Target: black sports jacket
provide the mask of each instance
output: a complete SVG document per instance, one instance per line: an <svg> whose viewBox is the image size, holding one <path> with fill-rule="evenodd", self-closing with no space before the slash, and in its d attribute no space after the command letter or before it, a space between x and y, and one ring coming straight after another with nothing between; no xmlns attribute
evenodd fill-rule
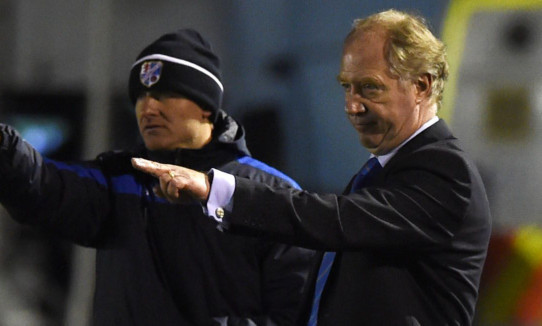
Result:
<svg viewBox="0 0 542 326"><path fill-rule="evenodd" d="M155 196L152 189L158 181L131 168L130 157L140 156L166 163L177 164L203 171L213 168L273 185L297 187L294 181L278 171L250 157L245 145L243 128L223 112L219 112L212 142L200 150L179 150L172 152L110 152L100 155L96 160L76 163L64 163L45 159L28 144L10 126L0 125L0 201L14 218L22 223L34 225L81 245L97 248L96 280L93 323L100 326L197 325L289 325L295 322L312 261L312 251L257 239L223 233L216 230L216 223L204 215L200 205L173 205ZM262 210L273 210L271 206Z"/></svg>

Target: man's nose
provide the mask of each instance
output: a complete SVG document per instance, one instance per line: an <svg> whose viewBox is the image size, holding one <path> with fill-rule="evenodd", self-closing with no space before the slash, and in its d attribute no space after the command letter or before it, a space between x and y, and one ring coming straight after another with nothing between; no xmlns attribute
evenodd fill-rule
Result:
<svg viewBox="0 0 542 326"><path fill-rule="evenodd" d="M345 108L345 112L348 114L354 114L365 113L367 110L365 106L362 101L354 97L346 100Z"/></svg>
<svg viewBox="0 0 542 326"><path fill-rule="evenodd" d="M141 106L141 110L142 114L150 114L157 113L158 111L159 101L155 98L149 94L147 93L148 94L144 94L138 98L139 105Z"/></svg>

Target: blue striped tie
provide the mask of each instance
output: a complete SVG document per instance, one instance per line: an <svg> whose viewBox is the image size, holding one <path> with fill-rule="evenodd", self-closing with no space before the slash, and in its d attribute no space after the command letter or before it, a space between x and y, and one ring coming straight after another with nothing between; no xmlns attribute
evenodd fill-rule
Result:
<svg viewBox="0 0 542 326"><path fill-rule="evenodd" d="M327 279L333 263L336 253L337 252L325 252L319 269L315 287L313 302L310 318L308 322L308 326L313 326L317 325L319 304L324 288ZM367 161L357 174L352 184L350 192L354 192L356 189L360 189L369 179L369 173L373 176L382 168L376 157L373 157Z"/></svg>

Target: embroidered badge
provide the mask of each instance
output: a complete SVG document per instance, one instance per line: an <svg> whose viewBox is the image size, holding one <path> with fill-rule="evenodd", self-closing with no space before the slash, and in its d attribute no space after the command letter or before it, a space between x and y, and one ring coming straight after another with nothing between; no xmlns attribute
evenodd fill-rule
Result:
<svg viewBox="0 0 542 326"><path fill-rule="evenodd" d="M151 86L159 81L161 75L163 64L161 61L146 61L141 65L140 78L141 83L147 87L151 87Z"/></svg>

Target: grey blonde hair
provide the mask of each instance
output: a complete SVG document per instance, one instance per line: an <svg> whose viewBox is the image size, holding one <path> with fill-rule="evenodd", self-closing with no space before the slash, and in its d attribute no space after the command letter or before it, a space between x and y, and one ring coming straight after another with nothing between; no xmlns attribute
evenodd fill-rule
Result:
<svg viewBox="0 0 542 326"><path fill-rule="evenodd" d="M370 16L366 18L354 20L352 28L346 38L345 43L354 39L358 32L364 32L384 28L388 38L386 50L386 54L391 73L405 80L414 80L418 77L428 73L432 79L431 99L440 107L445 83L448 76L448 66L445 45L432 34L422 17L391 9Z"/></svg>

